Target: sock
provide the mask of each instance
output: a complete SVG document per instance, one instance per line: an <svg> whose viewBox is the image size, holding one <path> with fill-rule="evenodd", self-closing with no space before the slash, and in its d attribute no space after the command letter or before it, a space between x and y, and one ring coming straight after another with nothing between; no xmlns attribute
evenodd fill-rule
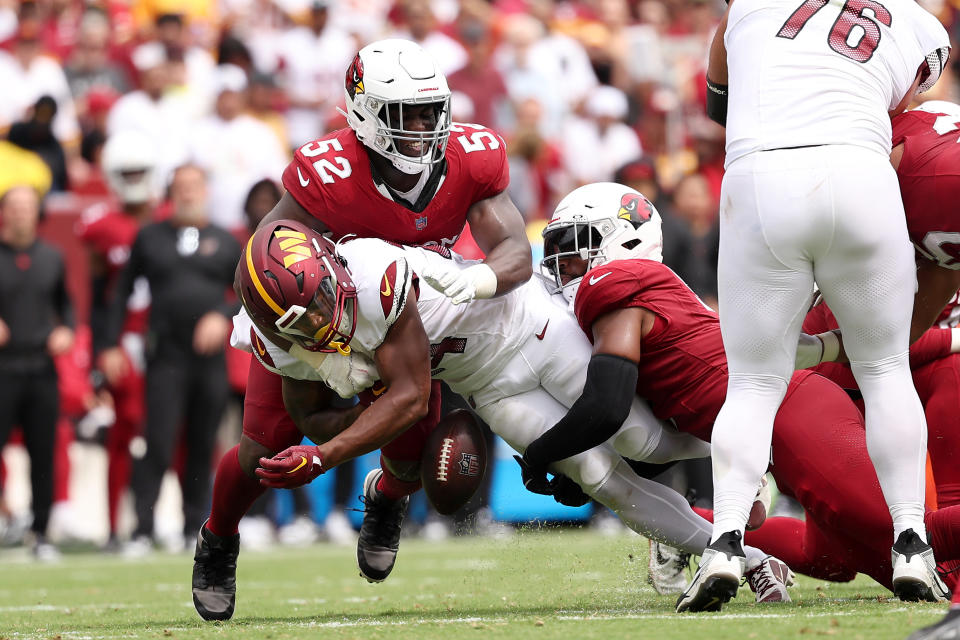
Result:
<svg viewBox="0 0 960 640"><path fill-rule="evenodd" d="M396 501L414 493L421 488L421 484L419 480L411 482L406 482L397 478L388 469L381 467L383 472L379 481L378 481L376 489L388 499Z"/></svg>
<svg viewBox="0 0 960 640"><path fill-rule="evenodd" d="M924 523L924 516L925 506L921 503L907 502L909 503L890 503L888 506L894 523L893 530L895 541L899 538L900 534L908 529L913 529L925 543L928 539Z"/></svg>
<svg viewBox="0 0 960 640"><path fill-rule="evenodd" d="M237 534L239 522L249 509L255 500L267 490L257 480L247 475L240 466L238 455L239 444L226 452L218 466L214 482L211 513L206 525L207 529L219 537L225 537Z"/></svg>

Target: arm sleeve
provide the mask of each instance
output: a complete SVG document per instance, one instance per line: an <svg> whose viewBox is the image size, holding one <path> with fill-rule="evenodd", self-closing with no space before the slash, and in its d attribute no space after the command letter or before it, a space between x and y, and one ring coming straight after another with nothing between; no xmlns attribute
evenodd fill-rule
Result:
<svg viewBox="0 0 960 640"><path fill-rule="evenodd" d="M712 82L708 77L706 80L707 89L706 96L706 110L708 117L721 125L726 126L728 99L728 85L722 85Z"/></svg>
<svg viewBox="0 0 960 640"><path fill-rule="evenodd" d="M570 457L599 445L615 434L628 415L635 392L638 376L638 365L627 358L607 354L597 354L592 357L587 369L587 379L582 396L576 401L563 419L528 446L524 457L534 469L543 469L553 462Z"/></svg>

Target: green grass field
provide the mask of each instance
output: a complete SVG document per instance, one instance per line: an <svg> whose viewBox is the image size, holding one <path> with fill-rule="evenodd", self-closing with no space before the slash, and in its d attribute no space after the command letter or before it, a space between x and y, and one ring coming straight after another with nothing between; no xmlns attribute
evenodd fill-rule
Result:
<svg viewBox="0 0 960 640"><path fill-rule="evenodd" d="M353 548L322 545L299 549L241 553L238 574L238 608L232 622L204 623L193 610L190 591L191 555L157 555L136 562L97 554L67 554L59 565L38 565L21 550L0 553L0 638L32 639L167 638L361 638L365 639L484 638L621 638L737 640L748 638L810 638L822 636L876 640L905 638L912 630L936 620L946 608L942 605L906 604L888 598L889 593L865 577L848 584L831 584L800 577L791 604L757 606L747 586L721 614L673 614L673 597L657 595L646 583L647 542L634 535L607 537L571 529L541 531L526 529L507 539L456 538L443 543L404 539L398 563L388 582L370 585L358 576Z"/></svg>

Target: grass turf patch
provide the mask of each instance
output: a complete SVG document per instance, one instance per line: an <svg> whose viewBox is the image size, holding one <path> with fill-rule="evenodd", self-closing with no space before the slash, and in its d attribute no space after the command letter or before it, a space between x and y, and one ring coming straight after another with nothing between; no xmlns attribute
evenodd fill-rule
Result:
<svg viewBox="0 0 960 640"><path fill-rule="evenodd" d="M719 614L674 614L674 596L660 596L646 583L647 541L634 535L607 537L573 529L551 530L524 529L508 539L458 538L442 542L403 539L397 566L387 582L369 585L357 573L354 548L326 545L261 552L240 552L237 608L233 621L205 624L193 610L190 587L192 554L158 555L135 561L97 554L68 554L60 564L42 566L18 551L0 554L0 638L72 639L91 638L351 638L399 640L433 638L620 638L740 640L747 638L810 638L820 636L869 640L902 639L916 628L933 622L946 610L942 605L900 603L866 576L842 585L798 577L798 585L790 590L794 603L782 605L756 605L748 586Z"/></svg>

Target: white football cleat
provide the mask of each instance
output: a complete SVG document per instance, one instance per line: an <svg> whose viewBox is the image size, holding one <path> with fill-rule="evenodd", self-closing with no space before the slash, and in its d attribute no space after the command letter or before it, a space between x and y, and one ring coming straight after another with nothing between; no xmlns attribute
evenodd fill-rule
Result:
<svg viewBox="0 0 960 640"><path fill-rule="evenodd" d="M921 601L937 602L947 600L950 592L937 573L935 560L932 548L912 529L907 529L901 533L893 547L891 553L893 572L893 592L901 601Z"/></svg>
<svg viewBox="0 0 960 640"><path fill-rule="evenodd" d="M786 588L793 585L795 581L795 574L784 562L772 556L767 556L755 566L749 569L745 573L748 585L755 594L757 603L788 602L792 601Z"/></svg>
<svg viewBox="0 0 960 640"><path fill-rule="evenodd" d="M660 595L670 595L682 593L686 584L691 554L683 552L675 548L653 540L649 540L649 556L647 581Z"/></svg>
<svg viewBox="0 0 960 640"><path fill-rule="evenodd" d="M701 559L699 567L691 583L678 599L676 605L676 612L720 611L724 603L735 597L745 569L745 555L741 543L742 535L738 530L722 534L718 540L707 547Z"/></svg>

